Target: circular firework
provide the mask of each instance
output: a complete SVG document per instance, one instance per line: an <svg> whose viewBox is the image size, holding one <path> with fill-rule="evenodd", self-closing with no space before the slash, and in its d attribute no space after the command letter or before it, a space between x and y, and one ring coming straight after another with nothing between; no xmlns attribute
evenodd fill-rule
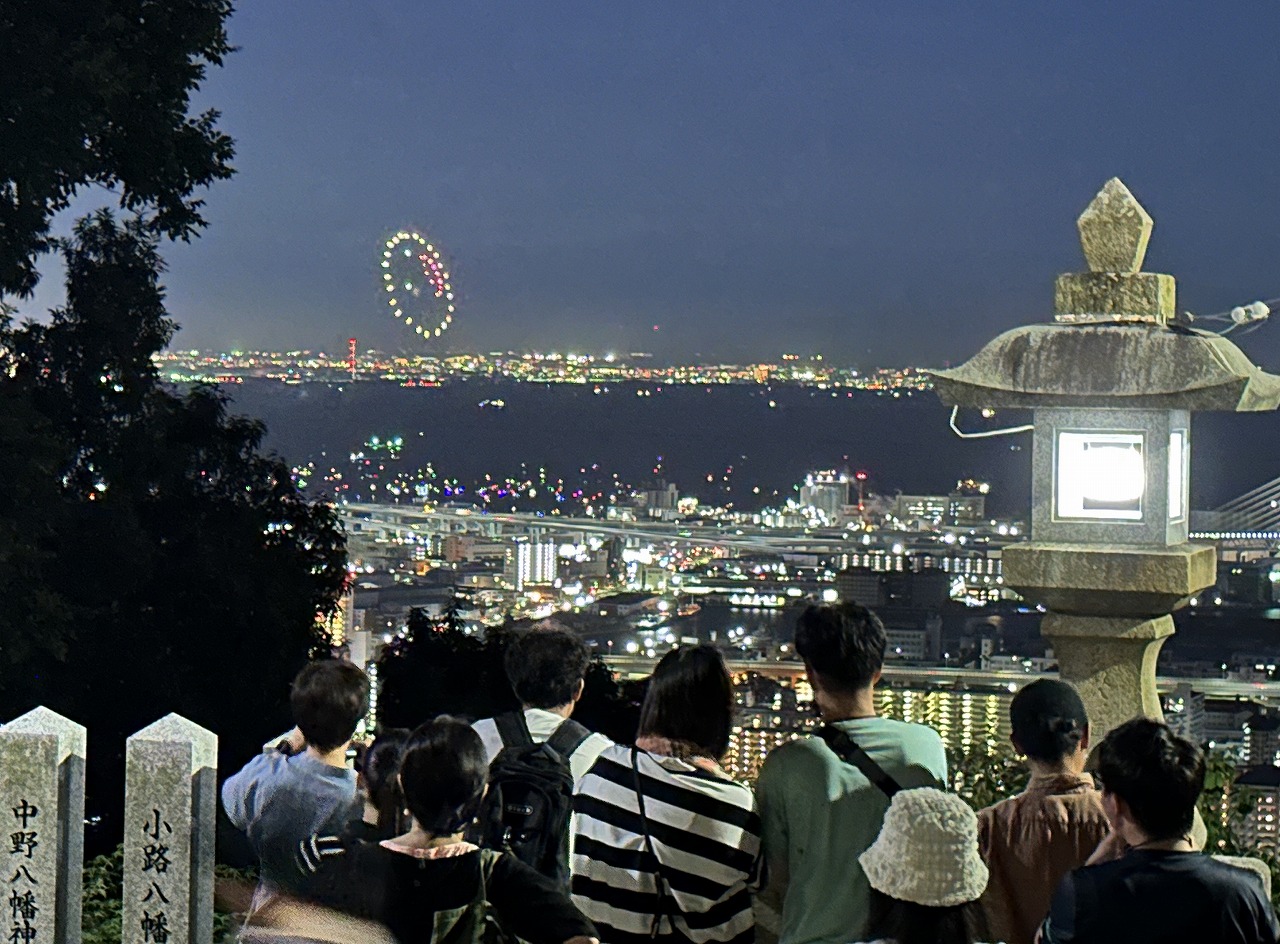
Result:
<svg viewBox="0 0 1280 944"><path fill-rule="evenodd" d="M416 231L402 230L384 241L380 263L383 292L388 308L396 318L422 337L440 337L451 325L455 311L454 293L447 264L441 255L440 248Z"/></svg>

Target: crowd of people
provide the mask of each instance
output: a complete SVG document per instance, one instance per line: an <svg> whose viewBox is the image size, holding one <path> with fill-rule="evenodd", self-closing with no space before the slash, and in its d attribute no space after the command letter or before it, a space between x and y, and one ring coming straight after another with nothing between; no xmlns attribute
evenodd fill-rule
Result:
<svg viewBox="0 0 1280 944"><path fill-rule="evenodd" d="M1196 850L1192 826L1206 771L1202 751L1159 722L1139 717L1109 732L1091 749L1086 708L1070 684L1043 678L1024 687L1010 705L1012 739L1032 773L1025 792L977 813L949 789L942 739L931 728L877 717L874 698L886 647L884 627L869 609L847 603L808 607L794 634L823 725L769 753L755 788L735 781L721 766L733 727L734 697L723 657L711 646L678 647L660 659L649 682L633 744L615 743L572 719L592 654L581 640L553 624L529 629L507 648L506 670L523 710L472 723L442 715L411 730L384 730L349 766L350 741L367 703L368 681L358 668L340 661L310 663L296 679L290 696L297 729L222 784L222 805L261 860L261 880L242 934L247 940L414 943L522 940L535 944L779 941L783 944L933 944L1111 942L1277 942L1280 932L1262 877Z"/></svg>

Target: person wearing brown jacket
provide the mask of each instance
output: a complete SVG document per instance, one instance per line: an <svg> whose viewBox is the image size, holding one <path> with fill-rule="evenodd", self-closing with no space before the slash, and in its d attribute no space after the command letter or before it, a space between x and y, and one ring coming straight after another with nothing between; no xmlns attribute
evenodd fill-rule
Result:
<svg viewBox="0 0 1280 944"><path fill-rule="evenodd" d="M1021 689L1010 706L1013 744L1025 756L1032 775L1025 791L979 812L979 848L991 874L982 902L993 940L1016 944L1031 944L1063 876L1084 865L1110 829L1093 777L1083 772L1089 743L1087 714L1083 703L1073 686L1057 680L1041 679Z"/></svg>

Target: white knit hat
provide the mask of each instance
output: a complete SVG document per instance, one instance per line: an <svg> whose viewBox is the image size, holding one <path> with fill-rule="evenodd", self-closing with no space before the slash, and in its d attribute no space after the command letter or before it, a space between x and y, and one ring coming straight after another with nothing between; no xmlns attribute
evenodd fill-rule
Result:
<svg viewBox="0 0 1280 944"><path fill-rule="evenodd" d="M987 885L989 873L977 850L977 816L960 797L931 787L899 791L892 800L876 842L861 855L859 860L872 888L896 899L934 907L958 905L978 899Z"/></svg>

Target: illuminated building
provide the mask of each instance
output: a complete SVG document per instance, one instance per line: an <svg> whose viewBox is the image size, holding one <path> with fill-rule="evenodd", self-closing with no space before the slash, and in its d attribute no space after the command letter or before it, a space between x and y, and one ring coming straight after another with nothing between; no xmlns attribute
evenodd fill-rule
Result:
<svg viewBox="0 0 1280 944"><path fill-rule="evenodd" d="M803 511L807 516L828 524L834 524L840 520L845 506L849 505L850 487L850 477L846 474L829 470L811 473L806 476L805 482L800 489L800 502Z"/></svg>
<svg viewBox="0 0 1280 944"><path fill-rule="evenodd" d="M1232 790L1234 807L1237 792L1240 801L1237 807L1246 810L1234 824L1236 838L1242 847L1275 850L1279 844L1277 840L1277 818L1280 814L1280 805L1276 802L1280 794L1280 767L1267 764L1250 768L1236 780Z"/></svg>
<svg viewBox="0 0 1280 944"><path fill-rule="evenodd" d="M987 483L967 481L958 482L957 489L946 495L898 495L894 503L892 515L901 523L923 529L943 527L977 527L985 521L985 498L990 489Z"/></svg>
<svg viewBox="0 0 1280 944"><path fill-rule="evenodd" d="M1258 713L1254 713L1244 724L1244 761L1251 766L1266 765L1280 765L1280 717Z"/></svg>
<svg viewBox="0 0 1280 944"><path fill-rule="evenodd" d="M511 579L517 592L523 591L530 586L543 586L553 584L557 576L557 555L555 541L535 540L524 537L519 537L514 540L514 546L510 549L508 559L508 575Z"/></svg>
<svg viewBox="0 0 1280 944"><path fill-rule="evenodd" d="M1163 699L1164 716L1167 724L1173 732L1197 744L1203 744L1207 739L1205 701L1204 695L1193 691L1190 684L1181 683Z"/></svg>
<svg viewBox="0 0 1280 944"><path fill-rule="evenodd" d="M880 686L875 692L877 713L884 717L927 725L937 730L949 752L994 756L1009 745L1011 731L1007 713L1013 694L1007 691L976 691L949 689L920 690ZM752 682L749 676L737 675L734 680L739 705L724 767L735 779L754 781L768 752L786 742L812 732L821 723L812 710L812 689L803 676L781 681L775 697L762 700L743 695Z"/></svg>

